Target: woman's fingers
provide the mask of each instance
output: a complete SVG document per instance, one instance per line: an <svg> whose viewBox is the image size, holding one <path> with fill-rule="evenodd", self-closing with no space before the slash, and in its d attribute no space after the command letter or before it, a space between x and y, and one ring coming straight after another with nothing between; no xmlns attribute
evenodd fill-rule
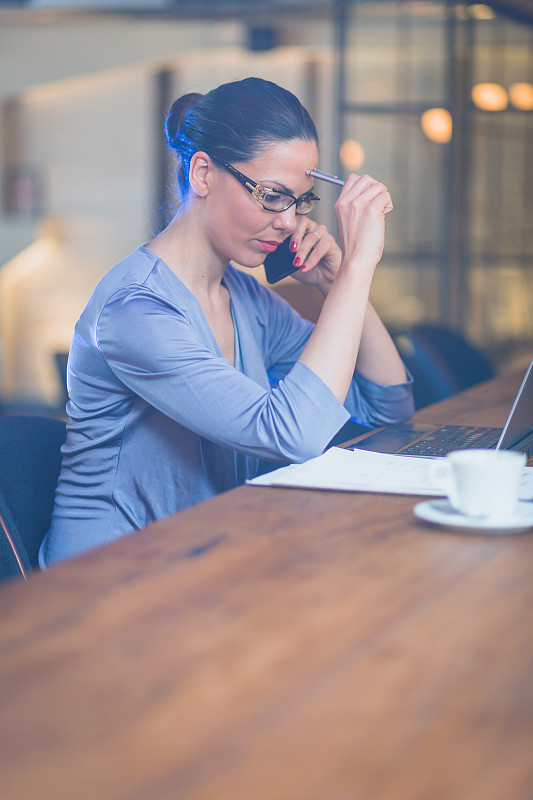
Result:
<svg viewBox="0 0 533 800"><path fill-rule="evenodd" d="M302 244L302 266L308 268L315 265L329 249L329 243L327 239L328 233L324 226L321 234L320 229L311 229L306 231Z"/></svg>
<svg viewBox="0 0 533 800"><path fill-rule="evenodd" d="M392 199L385 185L367 175L362 176L350 175L335 205L337 211L343 214L352 216L368 208L374 209L384 214L390 213L393 209Z"/></svg>
<svg viewBox="0 0 533 800"><path fill-rule="evenodd" d="M344 257L351 263L366 264L373 269L382 257L384 240L384 216L392 211L393 207L391 198L386 186L368 175L349 175L335 206L337 215Z"/></svg>
<svg viewBox="0 0 533 800"><path fill-rule="evenodd" d="M362 257L366 260L378 262L381 257L383 242L383 217L393 210L392 200L386 186L368 175L358 175L352 174L347 179L336 204L336 209L343 248L345 255ZM291 251L294 255L293 265L299 269L303 282L328 281L333 280L340 265L341 255L336 241L324 225L318 225L310 219L300 217L297 228L291 238Z"/></svg>
<svg viewBox="0 0 533 800"><path fill-rule="evenodd" d="M294 234L292 240L291 245L291 250L295 253L294 266L300 268L304 267L309 268L317 264L335 245L333 239L324 225L317 225L309 220L305 230L300 233L300 237L298 240Z"/></svg>
<svg viewBox="0 0 533 800"><path fill-rule="evenodd" d="M391 198L386 186L368 175L359 176L353 174L348 177L337 202L357 203L365 205L367 204L382 205L384 212L389 213L393 208Z"/></svg>

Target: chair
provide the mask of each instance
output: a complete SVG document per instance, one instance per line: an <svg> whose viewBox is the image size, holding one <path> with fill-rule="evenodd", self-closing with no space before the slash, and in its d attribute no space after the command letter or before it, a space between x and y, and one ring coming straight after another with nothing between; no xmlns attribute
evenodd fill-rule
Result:
<svg viewBox="0 0 533 800"><path fill-rule="evenodd" d="M54 358L61 389L61 396L57 407L64 408L68 400L67 379L67 372L68 352L54 352Z"/></svg>
<svg viewBox="0 0 533 800"><path fill-rule="evenodd" d="M38 550L50 524L55 490L61 464L61 447L66 437L66 422L49 417L7 415L0 417L0 582L15 576L26 578L28 574L38 567Z"/></svg>
<svg viewBox="0 0 533 800"><path fill-rule="evenodd" d="M415 405L417 409L447 397L494 376L495 370L489 358L457 331L443 325L425 323L418 325L407 331L395 334L394 338L399 351L414 380L413 388Z"/></svg>

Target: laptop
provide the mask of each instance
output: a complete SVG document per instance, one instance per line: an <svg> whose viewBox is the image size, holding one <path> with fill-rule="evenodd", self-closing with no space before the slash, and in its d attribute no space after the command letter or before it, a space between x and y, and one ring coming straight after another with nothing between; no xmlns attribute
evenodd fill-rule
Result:
<svg viewBox="0 0 533 800"><path fill-rule="evenodd" d="M505 425L503 429L487 427L456 425L434 425L410 421L390 425L369 434L357 442L347 445L351 449L355 448L385 453L395 453L423 457L435 457L444 456L452 450L476 448L515 450L525 452L528 458L533 455L533 359L532 359L517 394Z"/></svg>

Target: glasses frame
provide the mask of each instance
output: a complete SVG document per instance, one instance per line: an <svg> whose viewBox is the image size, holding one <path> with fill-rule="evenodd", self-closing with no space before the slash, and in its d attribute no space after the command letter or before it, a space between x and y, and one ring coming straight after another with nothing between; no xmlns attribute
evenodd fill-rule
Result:
<svg viewBox="0 0 533 800"><path fill-rule="evenodd" d="M227 162L212 156L211 157L216 163L224 168L234 176L238 181L252 196L257 201L262 205L264 209L272 213L282 213L296 204L295 214L299 215L306 215L310 213L319 201L319 197L310 191L298 197L284 191L266 187L253 181ZM264 203L266 195L273 193L283 195L292 199L283 209L272 209L267 207ZM311 201L313 204L308 211L300 212L297 209L299 203L304 200Z"/></svg>

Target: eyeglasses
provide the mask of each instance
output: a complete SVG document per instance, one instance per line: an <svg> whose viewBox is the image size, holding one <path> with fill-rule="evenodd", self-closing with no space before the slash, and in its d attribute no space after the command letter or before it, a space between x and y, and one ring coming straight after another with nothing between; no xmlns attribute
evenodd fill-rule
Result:
<svg viewBox="0 0 533 800"><path fill-rule="evenodd" d="M301 215L307 214L316 206L320 198L311 192L305 194L297 197L282 191L265 187L251 180L227 162L212 157L214 161L231 173L266 210L273 212L283 212L296 204L296 214Z"/></svg>

